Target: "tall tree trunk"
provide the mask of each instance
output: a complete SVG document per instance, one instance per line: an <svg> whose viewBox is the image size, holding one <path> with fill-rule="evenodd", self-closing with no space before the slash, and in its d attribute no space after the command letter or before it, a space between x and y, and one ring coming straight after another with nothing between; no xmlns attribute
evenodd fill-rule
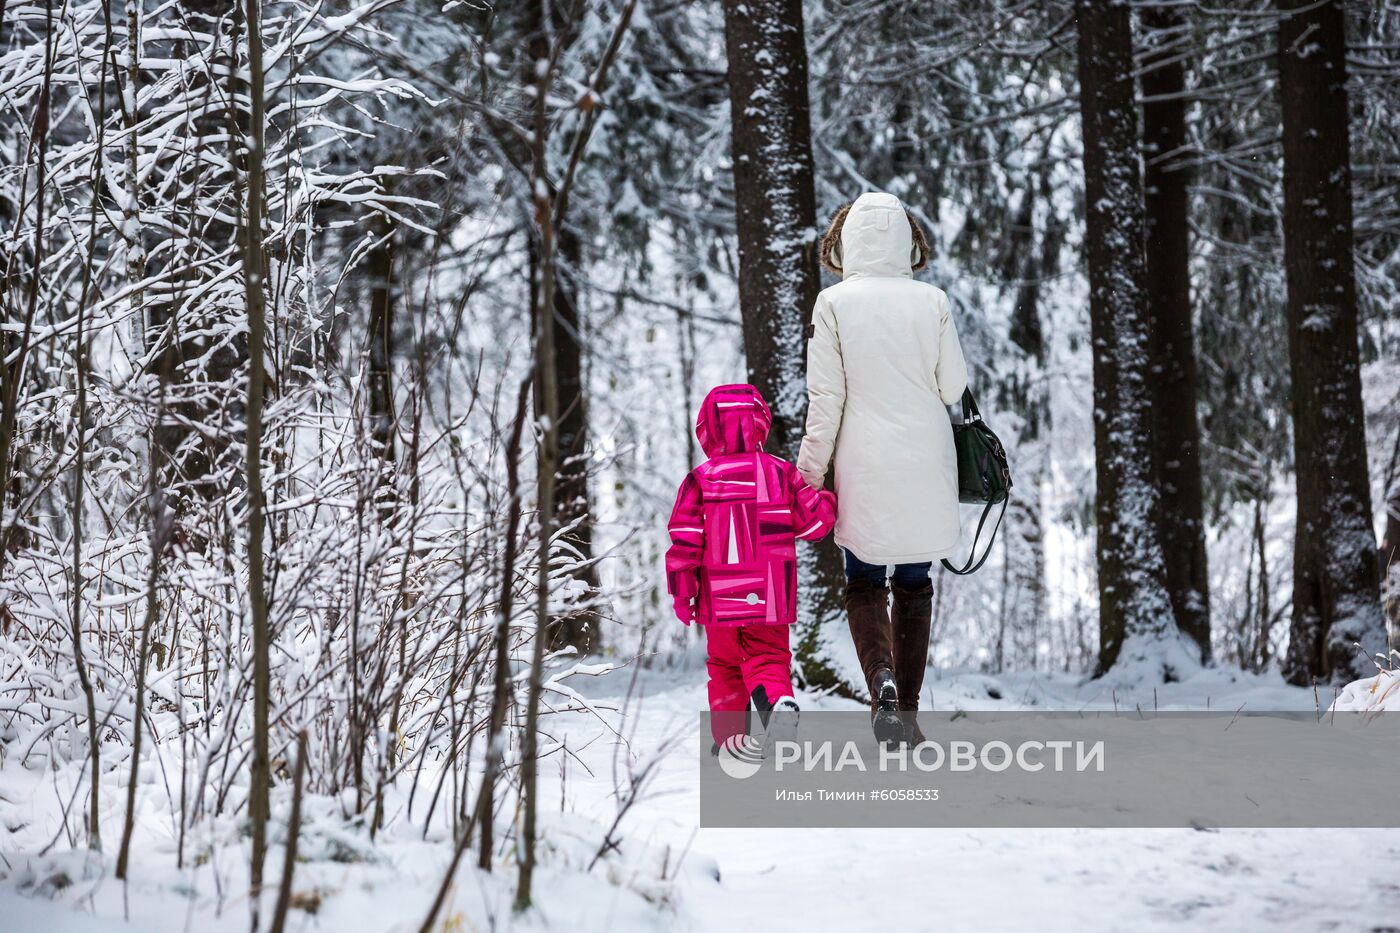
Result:
<svg viewBox="0 0 1400 933"><path fill-rule="evenodd" d="M160 566L164 551L161 541L162 509L164 490L161 484L161 452L158 429L149 435L148 513L151 523L145 612L138 651L131 750L125 815L115 874L118 879L127 880L130 850L135 824L136 793L139 783L147 670L151 632L158 618ZM124 117L128 138L126 148L126 194L123 219L135 230L141 230L139 158L140 154L139 119L136 102L140 99L140 6L133 0L127 0L126 11L128 33ZM146 254L138 233L127 250L127 280L133 294L134 320L140 321L145 309L145 289L139 285L144 277ZM162 364L159 374L159 387L155 424L159 427L164 417L165 390L170 378L168 368ZM169 362L169 353L161 354L161 363Z"/></svg>
<svg viewBox="0 0 1400 933"><path fill-rule="evenodd" d="M1007 278L1016 280L1016 297L1007 337L1030 358L1010 379L1012 405L1025 415L1020 437L1019 484L1024 493L1011 498L1006 516L1008 573L1014 652L1013 666L1037 669L1042 620L1047 619L1046 560L1040 488L1045 470L1046 452L1041 437L1048 418L1048 394L1041 376L1045 355L1044 331L1039 313L1040 283L1057 272L1064 227L1055 212L1048 147L1036 177L1027 179L1025 199L1019 210L1011 239L1019 241L1013 255L1003 256ZM1037 249L1034 225L1035 203L1044 203L1047 216Z"/></svg>
<svg viewBox="0 0 1400 933"><path fill-rule="evenodd" d="M1179 628L1200 646L1202 658L1210 658L1209 584L1204 528L1196 374L1189 272L1189 226L1188 173L1180 157L1187 144L1184 91L1184 66L1178 58L1183 19L1175 8L1150 7L1143 10L1144 33L1154 46L1144 58L1145 69L1142 78L1146 256L1146 292L1151 332L1149 347L1157 481L1162 500L1157 524L1164 552L1172 556L1165 567L1168 591Z"/></svg>
<svg viewBox="0 0 1400 933"><path fill-rule="evenodd" d="M88 825L89 847L100 851L100 726L97 716L94 690L82 644L84 509L85 476L89 418L87 388L91 370L91 339L85 334L86 312L91 295L94 250L90 247L84 272L76 318L75 357L76 396L75 400L77 436L73 472L74 478L71 509L72 547L72 601L71 632L75 670L85 703L90 778ZM98 197L95 193L89 221L90 229L95 227ZM125 878L123 858L118 860L117 878ZM133 748L133 781L139 753ZM135 718L136 733L139 737L140 716ZM0 545L0 570L2 570L4 551ZM3 501L3 485L0 485L0 501ZM99 152L103 136L98 137ZM129 805L127 821L131 821Z"/></svg>
<svg viewBox="0 0 1400 933"><path fill-rule="evenodd" d="M583 244L577 232L568 224L556 224L554 231L554 254L548 261L555 280L551 283L554 343L552 379L556 386L559 409L556 493L556 528L577 522L563 538L578 553L577 568L570 574L590 592L598 592L599 580L593 557L591 517L593 513L588 474L589 439L587 395L577 278L583 265ZM532 48L548 53L549 36L563 53L578 37L577 11L567 4L533 0L522 9L521 27ZM573 647L583 654L600 649L599 614L590 607L551 621L547 639L551 648ZM538 290L538 274L543 261L538 240L531 238L529 259L532 290ZM535 385L535 416L543 416L541 385ZM530 162L531 152L521 152L522 164ZM557 180L546 177L545 183L552 188ZM531 72L523 80L532 83L535 79ZM555 203L557 192L550 190L551 203Z"/></svg>
<svg viewBox="0 0 1400 933"><path fill-rule="evenodd" d="M803 429L806 407L804 330L820 288L815 243L814 169L811 149L807 57L801 0L724 0L724 14L731 110L731 138L739 259L739 298L749 381L762 392L773 410L773 424L765 449L778 456L795 460ZM843 576L836 547L799 548L800 602L796 652L801 673L809 685L851 689L827 656L823 625L841 612Z"/></svg>
<svg viewBox="0 0 1400 933"><path fill-rule="evenodd" d="M576 279L583 260L580 237L567 225L557 231L557 259L554 265L555 365L559 402L559 465L556 495L558 527L575 526L565 535L570 545L578 551L580 565L574 576L593 593L600 589L596 566L592 561L591 497L589 491L587 397L584 379L582 331ZM588 608L556 621L550 634L553 647L573 646L582 654L599 649L599 620L597 612Z"/></svg>
<svg viewBox="0 0 1400 933"><path fill-rule="evenodd" d="M301 812L307 753L307 733L303 730L298 736L297 762L294 773L292 802L287 827L281 881L269 933L283 933L287 914L293 892L292 888L297 856L298 842L301 825Z"/></svg>
<svg viewBox="0 0 1400 933"><path fill-rule="evenodd" d="M249 109L245 131L246 149L234 162L243 164L245 202L239 233L243 267L250 361L246 401L245 465L248 494L248 592L253 654L253 751L250 768L249 811L252 838L251 887L253 928L257 930L266 848L271 776L269 746L271 636L263 567L264 495L261 475L266 317L266 267L263 243L265 106L260 7L262 0L246 0Z"/></svg>
<svg viewBox="0 0 1400 933"><path fill-rule="evenodd" d="M160 540L162 522L159 490L155 488L149 494L152 527L150 533L151 551L147 576L146 605L137 654L137 668L134 689L134 709L132 719L132 740L124 821L115 874L118 879L127 880L131 842L135 826L137 789L140 783L140 766L145 710L146 672L149 661L151 632L158 618L159 606L158 591L160 575L160 565L164 549ZM157 477L153 474L150 480L152 487L157 483Z"/></svg>
<svg viewBox="0 0 1400 933"><path fill-rule="evenodd" d="M510 653L510 630L513 610L518 540L516 535L521 509L519 474L519 450L526 417L528 394L531 383L527 379L520 387L514 419L504 452L507 481L507 513L501 575L501 587L495 636L495 665L493 673L492 703L488 723L487 755L479 794L476 820L480 825L480 850L478 867L489 872L493 862L495 789L504 754L504 740L502 736L512 697ZM463 837L470 835L464 828Z"/></svg>
<svg viewBox="0 0 1400 933"><path fill-rule="evenodd" d="M538 798L538 748L544 645L550 633L550 544L554 527L556 480L559 463L559 434L560 414L555 330L556 232L564 221L575 173L595 125L594 110L587 111L573 140L568 167L555 191L549 183L548 149L550 126L547 99L558 61L547 35L541 32L531 39L529 57L535 61L531 73L536 76L531 143L530 189L534 205L532 234L538 241L539 270L531 294L535 339L536 391L540 394L539 457L537 500L540 551L536 593L537 624L532 647L525 725L521 751L520 790L522 815L518 839L519 871L514 908L518 913L530 907L536 856ZM595 99L605 87L608 71L618 52L636 6L636 0L628 0L616 20L610 40L590 80L588 96ZM570 31L577 29L579 8L575 6L563 28Z"/></svg>
<svg viewBox="0 0 1400 933"><path fill-rule="evenodd" d="M4 572L10 552L20 547L26 539L20 512L21 498L22 460L16 440L18 417L40 296L45 253L45 229L48 188L48 155L52 84L56 68L55 13L50 4L46 9L44 74L30 127L30 148L25 154L34 158L35 190L33 198L35 217L31 253L33 262L23 296L12 307L9 293L0 302L0 324L7 325L0 333L0 573ZM0 284L1 293L10 291L4 278L11 275L12 261L7 258ZM6 501L14 501L14 513L7 518ZM20 331L17 337L8 336L16 329ZM25 205L16 205L22 214Z"/></svg>
<svg viewBox="0 0 1400 933"><path fill-rule="evenodd" d="M553 624L549 613L550 575L550 547L555 527L555 499L559 444L559 411L554 304L556 241L553 194L547 181L549 121L546 102L555 64L542 17L530 41L530 55L536 80L533 108L530 187L536 225L530 230L539 265L531 270L531 316L534 326L534 365L538 432L537 509L539 546L536 594L536 626L532 643L520 770L521 824L517 848L519 869L513 909L518 913L532 906L539 803L537 786L540 695L542 691L543 655Z"/></svg>
<svg viewBox="0 0 1400 933"><path fill-rule="evenodd" d="M1400 477L1392 477L1387 497L1387 516L1379 552L1379 560L1383 589L1383 605L1389 632L1388 645L1392 650L1400 648L1400 562L1396 561L1400 553Z"/></svg>
<svg viewBox="0 0 1400 933"><path fill-rule="evenodd" d="M397 285L394 270L394 232L390 222L382 217L376 217L372 224L372 232L375 242L366 259L366 273L369 280L370 310L367 328L368 400L370 435L386 463L396 459L395 405L393 391L393 365L395 349L395 305Z"/></svg>
<svg viewBox="0 0 1400 933"><path fill-rule="evenodd" d="M1171 677L1194 660L1183 646L1172 613L1158 528L1159 499L1153 470L1151 394L1148 384L1149 325L1144 290L1143 205L1135 108L1130 6L1123 0L1077 0L1078 65L1084 146L1086 235L1093 351L1097 550L1100 605L1100 675L1115 667L1135 677Z"/></svg>
<svg viewBox="0 0 1400 933"><path fill-rule="evenodd" d="M156 289L142 294L144 309L140 322L151 369L161 377L164 407L153 433L161 465L160 481L179 524L177 533L181 546L194 552L206 550L208 529L190 515L200 503L223 497L238 468L219 469L235 439L235 427L246 415L234 379L246 350L245 337L236 333L237 320L220 320L191 300L191 293L203 292L199 271L180 275L172 290ZM181 0L180 7L196 32L206 32L214 43L212 76L192 73L189 97L202 110L190 120L188 131L194 142L186 170L180 173L188 225L183 246L151 258L141 241L128 260L133 274L153 275L158 263L177 268L238 246L238 225L206 214L208 205L198 201L227 181L225 152L206 140L238 139L243 130L240 109L248 91L242 70L235 66L239 0ZM202 52L197 39L182 37L146 42L147 54L181 59ZM128 187L135 198L140 154L133 125L127 152ZM208 332L235 331L221 345L210 347ZM137 69L130 68L130 96L134 100ZM139 122L139 113L128 117Z"/></svg>
<svg viewBox="0 0 1400 933"><path fill-rule="evenodd" d="M732 151L739 260L739 298L749 381L762 392L773 410L773 425L765 449L783 458L795 459L803 430L806 402L803 362L805 357L804 329L820 287L814 242L815 210L807 80L808 74L801 0L726 0L724 7L731 109Z"/></svg>
<svg viewBox="0 0 1400 933"><path fill-rule="evenodd" d="M1270 641L1273 619L1272 615L1266 528L1268 501L1264 492L1255 501L1254 530L1254 546L1258 556L1257 601L1258 605L1257 620L1257 648L1255 655L1254 669L1261 672L1267 669L1271 658Z"/></svg>
<svg viewBox="0 0 1400 933"><path fill-rule="evenodd" d="M1375 538L1373 533L1358 345L1358 320L1353 261L1353 229L1344 12L1339 0L1281 0L1277 39L1284 165L1284 257L1286 267L1297 505L1291 635L1284 666L1289 681L1304 684L1315 678L1342 681L1375 673L1368 656L1385 650Z"/></svg>
<svg viewBox="0 0 1400 933"><path fill-rule="evenodd" d="M1011 499L1008 509L1008 558L1012 564L1009 574L1013 610L1009 619L1013 632L1013 664L1016 669L1038 669L1039 647L1043 634L1040 627L1048 614L1048 598L1045 584L1046 568L1044 534L1041 516L1043 509L1039 489L1043 467L1038 462L1032 469L1030 480L1022 494Z"/></svg>

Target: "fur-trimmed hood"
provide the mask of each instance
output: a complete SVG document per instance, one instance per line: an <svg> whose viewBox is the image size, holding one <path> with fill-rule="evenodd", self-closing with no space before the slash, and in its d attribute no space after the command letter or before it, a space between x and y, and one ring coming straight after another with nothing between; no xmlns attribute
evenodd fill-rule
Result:
<svg viewBox="0 0 1400 933"><path fill-rule="evenodd" d="M929 248L926 237L915 219L894 195L883 192L867 192L837 212L821 242L821 262L829 270L846 278L864 275L909 277L927 265Z"/></svg>

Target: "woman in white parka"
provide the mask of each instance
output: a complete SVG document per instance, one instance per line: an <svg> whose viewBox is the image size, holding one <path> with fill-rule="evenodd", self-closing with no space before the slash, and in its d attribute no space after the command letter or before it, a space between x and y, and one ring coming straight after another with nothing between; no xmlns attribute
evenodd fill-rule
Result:
<svg viewBox="0 0 1400 933"><path fill-rule="evenodd" d="M928 264L928 244L921 229L894 195L868 192L836 214L820 245L823 265L843 278L817 296L808 348L809 411L797 466L808 484L820 489L834 456L838 515L834 539L846 552L846 605L851 633L871 697L877 738L890 742L903 736L899 711L916 711L926 663L931 620L931 563L954 552L960 533L957 467L948 406L958 402L967 385L967 369L944 291L913 279L913 272Z"/></svg>

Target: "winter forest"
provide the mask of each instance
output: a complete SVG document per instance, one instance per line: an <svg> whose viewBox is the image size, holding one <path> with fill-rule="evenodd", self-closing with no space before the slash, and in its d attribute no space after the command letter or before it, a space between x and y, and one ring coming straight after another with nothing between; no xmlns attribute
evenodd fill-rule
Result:
<svg viewBox="0 0 1400 933"><path fill-rule="evenodd" d="M0 930L214 930L721 929L743 923L805 928L867 928L880 917L918 929L1379 929L1395 922L1400 842L1378 830L745 831L698 829L694 795L697 715L705 706L705 637L673 617L663 565L676 486L700 460L696 408L714 385L752 382L773 408L767 451L795 460L807 406L805 333L818 291L838 280L818 267L817 242L835 210L867 191L894 193L929 235L930 264L916 276L947 292L981 413L1005 443L1015 484L985 566L964 578L935 569L925 709L1399 709L1400 518L1400 3L1368 0L0 0ZM793 676L805 709L860 709L869 699L845 629L841 554L830 540L801 546ZM978 515L963 509L964 556Z"/></svg>

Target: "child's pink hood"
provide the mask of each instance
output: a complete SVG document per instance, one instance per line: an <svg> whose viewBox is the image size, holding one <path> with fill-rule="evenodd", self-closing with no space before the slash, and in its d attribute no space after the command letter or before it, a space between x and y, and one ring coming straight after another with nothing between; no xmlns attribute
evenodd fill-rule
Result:
<svg viewBox="0 0 1400 933"><path fill-rule="evenodd" d="M697 417L696 434L702 448L708 457L756 451L761 447L769 432L772 422L771 411L760 393L751 384L721 385L710 391L702 403Z"/></svg>

